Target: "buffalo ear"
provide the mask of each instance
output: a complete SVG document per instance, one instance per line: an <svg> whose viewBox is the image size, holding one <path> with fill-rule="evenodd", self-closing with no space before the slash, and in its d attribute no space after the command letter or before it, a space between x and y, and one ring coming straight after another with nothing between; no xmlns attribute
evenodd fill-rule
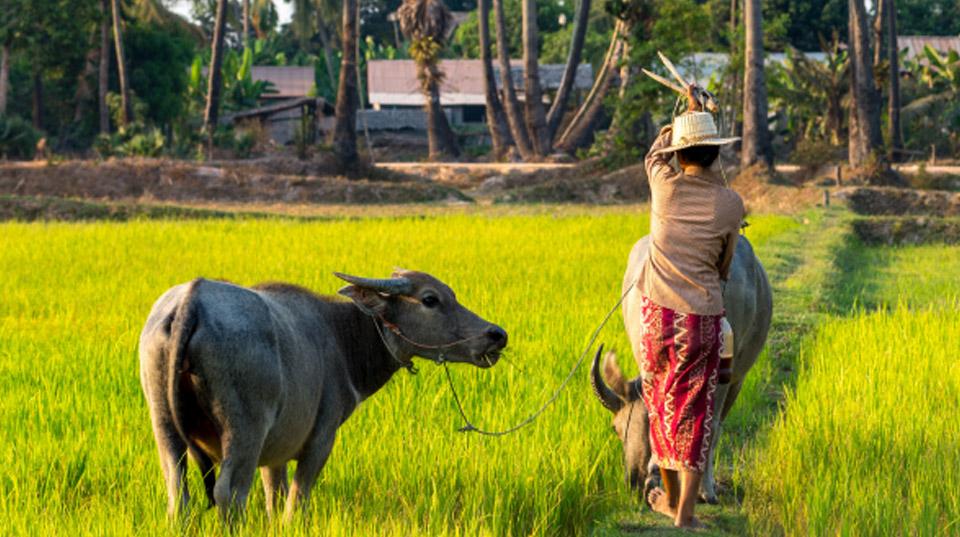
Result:
<svg viewBox="0 0 960 537"><path fill-rule="evenodd" d="M377 291L355 285L349 285L340 289L338 293L351 299L358 308L366 314L372 316L381 316L385 311L388 304L387 298L382 295Z"/></svg>
<svg viewBox="0 0 960 537"><path fill-rule="evenodd" d="M603 372L604 378L609 387L619 396L623 399L626 399L626 384L622 373L616 361L616 355L611 351L605 354L603 361Z"/></svg>

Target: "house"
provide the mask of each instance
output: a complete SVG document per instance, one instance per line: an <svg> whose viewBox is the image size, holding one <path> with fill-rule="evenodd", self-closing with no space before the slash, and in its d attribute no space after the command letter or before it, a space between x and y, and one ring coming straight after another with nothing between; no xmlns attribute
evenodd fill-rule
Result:
<svg viewBox="0 0 960 537"><path fill-rule="evenodd" d="M373 110L367 110L363 115L367 128L375 130L410 128L420 130L425 129L424 98L417 75L416 63L412 60L371 60L367 67L367 87L368 99ZM451 123L457 125L485 123L485 87L483 79L483 65L481 60L441 60L439 68L445 74L440 89L440 101ZM546 100L548 94L559 88L565 66L558 64L540 65L539 73ZM592 65L582 64L577 68L574 84L574 91L589 89L593 82ZM511 60L511 75L519 97L523 101L523 66L519 60ZM494 65L494 74L498 88L502 88L499 66Z"/></svg>
<svg viewBox="0 0 960 537"><path fill-rule="evenodd" d="M261 96L261 107L224 115L223 121L235 124L254 120L259 122L273 142L282 145L293 143L299 130L305 119L310 127L307 133L308 139L316 139L320 117L333 114L333 107L322 99L315 97L314 67L282 66L252 66L251 79L270 82L272 91Z"/></svg>

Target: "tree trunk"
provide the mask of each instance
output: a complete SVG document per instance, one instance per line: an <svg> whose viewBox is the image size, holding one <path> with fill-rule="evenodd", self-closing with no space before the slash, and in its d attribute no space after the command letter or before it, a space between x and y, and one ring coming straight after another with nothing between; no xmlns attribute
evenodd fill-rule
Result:
<svg viewBox="0 0 960 537"><path fill-rule="evenodd" d="M744 96L743 107L743 130L741 154L741 167L746 168L756 163L761 162L768 167L772 166L772 149L767 118L768 110L764 71L764 58L762 30L762 17L760 9L760 0L744 0L745 48Z"/></svg>
<svg viewBox="0 0 960 537"><path fill-rule="evenodd" d="M38 130L43 130L43 85L42 74L39 70L35 70L33 74L32 110L32 119L33 127Z"/></svg>
<svg viewBox="0 0 960 537"><path fill-rule="evenodd" d="M421 68L430 71L422 74L428 79L427 89L425 93L428 129L429 159L433 161L442 160L448 157L458 157L460 153L455 134L451 128L442 107L440 99L440 86L438 82L440 73L436 65L428 65Z"/></svg>
<svg viewBox="0 0 960 537"><path fill-rule="evenodd" d="M244 48L249 48L250 42L250 0L242 0L242 41Z"/></svg>
<svg viewBox="0 0 960 537"><path fill-rule="evenodd" d="M111 0L112 8L113 33L116 51L118 76L121 98L121 127L126 128L132 120L132 105L130 101L130 92L128 82L122 33L119 0Z"/></svg>
<svg viewBox="0 0 960 537"><path fill-rule="evenodd" d="M327 76L332 86L335 79L334 61L334 57L331 40L327 30L325 22L323 19L322 10L317 9L317 31L323 51L324 63Z"/></svg>
<svg viewBox="0 0 960 537"><path fill-rule="evenodd" d="M610 43L604 61L586 98L556 144L558 149L570 153L586 144L594 130L596 122L603 108L603 101L611 85L614 75L614 70L620 59L624 45L621 34L626 33L623 22L618 20L614 28Z"/></svg>
<svg viewBox="0 0 960 537"><path fill-rule="evenodd" d="M553 102L547 115L548 138L552 141L555 137L563 118L567 103L576 78L577 68L580 64L585 38L586 30L588 26L591 0L580 0L575 18L573 34L566 65L561 82Z"/></svg>
<svg viewBox="0 0 960 537"><path fill-rule="evenodd" d="M333 148L339 164L342 168L355 166L358 161L356 134L356 114L358 105L357 86L357 62L356 51L358 35L357 4L358 0L343 0L342 35L342 54L335 112L335 126L333 136Z"/></svg>
<svg viewBox="0 0 960 537"><path fill-rule="evenodd" d="M208 137L211 137L218 124L221 92L222 88L222 69L224 36L226 24L226 18L227 0L218 0L213 36L211 61L208 76L208 88L204 120L204 127L207 132Z"/></svg>
<svg viewBox="0 0 960 537"><path fill-rule="evenodd" d="M523 0L522 7L522 30L524 73L525 103L525 120L534 152L539 158L551 153L550 140L547 129L545 108L543 102L543 95L539 72L539 65L537 13L536 0Z"/></svg>
<svg viewBox="0 0 960 537"><path fill-rule="evenodd" d="M888 101L890 157L892 162L897 162L903 145L900 121L900 98L899 75L899 49L897 39L897 14L894 0L882 0L886 5L885 13L887 18L886 28L888 33L887 51L889 59L889 67L890 75Z"/></svg>
<svg viewBox="0 0 960 537"><path fill-rule="evenodd" d="M872 25L874 34L873 41L874 46L873 53L873 68L876 76L880 64L884 57L884 43L885 35L884 30L886 22L885 17L885 0L874 0L876 7L876 11ZM877 86L880 87L879 80Z"/></svg>
<svg viewBox="0 0 960 537"><path fill-rule="evenodd" d="M101 0L100 52L98 82L98 102L99 132L107 135L110 131L110 124L109 109L107 103L107 94L109 90L110 39L110 0Z"/></svg>
<svg viewBox="0 0 960 537"><path fill-rule="evenodd" d="M97 35L95 33L91 35L91 42L86 55L85 55L83 68L77 79L74 103L74 112L73 123L80 123L83 119L84 113L88 105L93 99L93 89L90 82L97 70L97 64L99 53L97 45Z"/></svg>
<svg viewBox="0 0 960 537"><path fill-rule="evenodd" d="M504 107L511 133L522 158L527 161L534 158L531 142L520 112L520 107L513 82L506 31L506 26L503 5L503 0L493 0L495 20L495 29L501 78L504 94Z"/></svg>
<svg viewBox="0 0 960 537"><path fill-rule="evenodd" d="M9 54L10 48L9 44L3 43L0 47L0 116L5 115L7 107L7 102L9 90L9 73L10 67Z"/></svg>
<svg viewBox="0 0 960 537"><path fill-rule="evenodd" d="M498 160L504 158L510 145L512 145L512 138L506 116L497 90L490 47L489 14L489 0L478 0L479 40L485 91L486 118L491 137L494 157Z"/></svg>
<svg viewBox="0 0 960 537"><path fill-rule="evenodd" d="M849 158L851 166L860 167L869 163L883 165L881 152L882 140L880 129L880 105L873 75L868 28L863 0L849 0L850 18L850 54L852 81L851 93L854 106L851 111L851 125L855 116L855 132L851 132L850 153Z"/></svg>

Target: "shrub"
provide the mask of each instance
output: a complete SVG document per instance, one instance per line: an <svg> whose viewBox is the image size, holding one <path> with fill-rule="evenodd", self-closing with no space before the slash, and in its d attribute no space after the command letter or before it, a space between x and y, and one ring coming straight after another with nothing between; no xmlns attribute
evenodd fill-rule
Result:
<svg viewBox="0 0 960 537"><path fill-rule="evenodd" d="M19 117L0 115L0 158L25 159L32 159L36 149L36 145L41 135L29 122Z"/></svg>

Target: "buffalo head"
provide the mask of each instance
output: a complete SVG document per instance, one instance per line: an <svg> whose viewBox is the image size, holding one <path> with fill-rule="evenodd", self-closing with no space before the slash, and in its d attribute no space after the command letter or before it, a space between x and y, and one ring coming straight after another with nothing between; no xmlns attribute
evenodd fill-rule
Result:
<svg viewBox="0 0 960 537"><path fill-rule="evenodd" d="M454 292L446 285L429 274L413 271L397 271L388 279L363 278L336 273L338 277L350 283L338 292L349 298L365 313L371 316L380 324L385 343L398 360L406 362L414 356L437 360L471 363L481 367L490 367L498 361L500 353L507 343L507 334L502 328L483 319L459 303Z"/></svg>
<svg viewBox="0 0 960 537"><path fill-rule="evenodd" d="M605 408L613 412L612 425L622 444L625 466L625 481L630 488L645 495L659 475L649 475L650 450L648 413L642 398L642 384L639 378L629 381L625 379L617 363L614 352L609 352L604 355L601 374L600 358L603 350L601 345L594 358L590 372L591 383L595 394Z"/></svg>

